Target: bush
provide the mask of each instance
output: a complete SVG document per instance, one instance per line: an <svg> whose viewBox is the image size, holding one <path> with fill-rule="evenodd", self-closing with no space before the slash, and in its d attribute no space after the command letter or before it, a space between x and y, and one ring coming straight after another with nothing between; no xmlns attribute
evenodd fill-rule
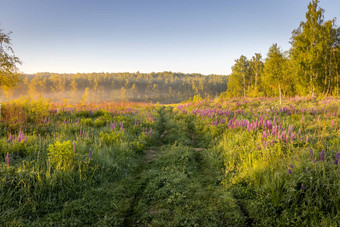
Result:
<svg viewBox="0 0 340 227"><path fill-rule="evenodd" d="M91 118L84 118L86 119L81 119L80 122L81 125L92 126L93 126L93 122Z"/></svg>
<svg viewBox="0 0 340 227"><path fill-rule="evenodd" d="M108 133L100 132L100 136L102 140L106 145L117 144L121 141L120 140L124 137L124 134L120 132L114 132Z"/></svg>
<svg viewBox="0 0 340 227"><path fill-rule="evenodd" d="M73 151L73 147L72 146L71 141L67 141L63 142L58 141L53 145L49 145L48 149L47 150L49 151L48 156L48 160L51 165L55 168L60 171L66 171L71 170L74 168L75 164L75 159L76 155Z"/></svg>

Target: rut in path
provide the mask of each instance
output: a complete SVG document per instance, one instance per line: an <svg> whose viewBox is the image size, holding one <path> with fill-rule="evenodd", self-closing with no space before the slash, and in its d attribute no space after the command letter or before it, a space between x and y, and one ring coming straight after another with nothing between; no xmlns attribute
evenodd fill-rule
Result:
<svg viewBox="0 0 340 227"><path fill-rule="evenodd" d="M233 222L233 216L240 217L241 222L246 223L246 225L253 226L252 220L245 219L248 215L239 202L227 191L220 184L222 174L220 168L212 161L207 152L211 152L202 144L202 134L198 133L192 121L186 121L187 125L185 126L182 121L172 117L171 113L161 108L159 122L159 142L158 146L151 147L145 151L143 163L133 181L136 186L128 211L125 213L124 226L139 226L176 224L178 220L187 218L197 224L210 224L220 226L225 226ZM172 200L182 195L186 195L178 203L186 205L177 205ZM165 179L166 184L159 183L153 179ZM229 202L234 209L229 210ZM183 128L187 130L183 134Z"/></svg>
<svg viewBox="0 0 340 227"><path fill-rule="evenodd" d="M165 128L166 128L166 123L164 117L164 112L160 110L160 120L163 127L162 128L160 139L161 139L161 143L160 145L156 147L152 147L146 150L145 153L143 164L139 173L135 178L136 184L139 183L140 185L137 191L134 196L133 200L130 205L130 207L128 211L125 216L124 222L124 226L144 226L143 224L135 223L137 222L135 214L135 209L139 201L141 196L145 189L148 183L147 181L141 182L142 180L142 174L144 173L150 168L150 164L156 159L157 155L159 152L161 147L164 143L162 141L167 132Z"/></svg>

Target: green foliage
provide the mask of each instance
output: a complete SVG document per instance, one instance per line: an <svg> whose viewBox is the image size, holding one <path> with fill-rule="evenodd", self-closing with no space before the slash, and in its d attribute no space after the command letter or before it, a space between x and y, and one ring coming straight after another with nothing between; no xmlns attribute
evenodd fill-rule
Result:
<svg viewBox="0 0 340 227"><path fill-rule="evenodd" d="M279 97L280 91L283 97L287 95L289 96L294 94L294 91L292 87L292 79L288 72L288 60L285 55L281 51L277 44L273 44L270 48L264 65L264 75L262 79L263 85L266 89L265 88L265 92L267 96L272 96Z"/></svg>
<svg viewBox="0 0 340 227"><path fill-rule="evenodd" d="M302 21L299 27L292 32L291 47L288 52L281 51L277 44L273 44L269 49L267 56L263 63L261 54L255 54L249 62L243 55L235 61L228 83L228 90L220 96L223 97L239 97L243 96L256 97L264 95L268 97L278 97L281 89L282 96L294 96L298 95L303 96L310 95L327 96L331 95L336 96L340 95L339 85L340 61L340 29L336 24L335 18L327 21L324 20L324 10L319 7L319 0L312 0L308 6L308 10L306 14L306 21Z"/></svg>
<svg viewBox="0 0 340 227"><path fill-rule="evenodd" d="M97 127L102 127L106 124L105 123L102 119L98 118L94 121L94 125Z"/></svg>
<svg viewBox="0 0 340 227"><path fill-rule="evenodd" d="M48 155L49 159L48 160L51 165L56 169L60 171L68 171L72 170L75 166L75 162L76 154L73 150L72 146L71 141L65 141L63 142L57 141L54 145L50 144L47 150L49 151Z"/></svg>
<svg viewBox="0 0 340 227"><path fill-rule="evenodd" d="M113 131L109 133L100 132L100 134L99 134L101 138L104 143L104 144L108 145L117 144L124 138L124 134L121 132L117 132Z"/></svg>
<svg viewBox="0 0 340 227"><path fill-rule="evenodd" d="M300 23L299 28L293 31L292 40L292 47L290 53L291 61L294 66L296 82L298 87L298 91L300 95L309 94L328 94L339 95L339 81L338 76L340 68L339 67L340 34L338 29L335 24L335 19L328 21L324 21L324 10L319 7L319 0L314 0L309 3L306 15L306 21Z"/></svg>
<svg viewBox="0 0 340 227"><path fill-rule="evenodd" d="M18 77L17 70L17 64L21 64L21 62L19 58L15 56L11 45L11 41L10 34L12 33L3 33L3 31L0 27L0 86L12 87L15 86L19 79Z"/></svg>
<svg viewBox="0 0 340 227"><path fill-rule="evenodd" d="M249 85L249 81L250 73L249 63L246 57L242 55L239 59L235 60L235 63L231 70L233 71L229 78L228 83L228 89L226 94L230 97L239 97L244 96L246 95L246 91Z"/></svg>
<svg viewBox="0 0 340 227"><path fill-rule="evenodd" d="M84 118L86 119L81 119L80 122L81 125L89 126L93 126L94 123L91 118Z"/></svg>

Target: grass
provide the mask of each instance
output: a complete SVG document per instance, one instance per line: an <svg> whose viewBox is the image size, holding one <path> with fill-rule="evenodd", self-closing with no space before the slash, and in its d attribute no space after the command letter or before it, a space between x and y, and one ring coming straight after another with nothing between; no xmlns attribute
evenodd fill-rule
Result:
<svg viewBox="0 0 340 227"><path fill-rule="evenodd" d="M248 226L256 225L267 226L307 225L312 226L336 226L340 224L340 171L335 159L340 150L339 127L340 103L338 98L317 99L284 99L283 105L279 106L276 99L233 99L197 100L179 105L123 104L54 105L41 100L36 102L28 101L4 103L0 128L0 225L17 226L47 226L51 225L74 226L84 225L109 226Z"/></svg>

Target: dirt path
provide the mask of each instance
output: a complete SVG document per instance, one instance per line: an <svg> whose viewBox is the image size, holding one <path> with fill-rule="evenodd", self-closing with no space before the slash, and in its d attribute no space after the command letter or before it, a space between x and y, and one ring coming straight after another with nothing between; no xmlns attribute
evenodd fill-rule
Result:
<svg viewBox="0 0 340 227"><path fill-rule="evenodd" d="M130 207L128 211L125 216L124 222L124 226L146 226L144 225L139 223L135 214L136 214L136 207L148 183L148 181L143 181L142 175L149 170L151 163L155 161L156 160L159 153L163 144L163 142L161 142L159 146L148 148L150 149L145 150L145 153L144 160L138 175L135 178L136 184L140 185L134 196L133 200L130 205ZM166 124L163 111L159 111L160 116L160 120L163 127L162 128L160 139L162 141L162 140L167 133L166 129Z"/></svg>

